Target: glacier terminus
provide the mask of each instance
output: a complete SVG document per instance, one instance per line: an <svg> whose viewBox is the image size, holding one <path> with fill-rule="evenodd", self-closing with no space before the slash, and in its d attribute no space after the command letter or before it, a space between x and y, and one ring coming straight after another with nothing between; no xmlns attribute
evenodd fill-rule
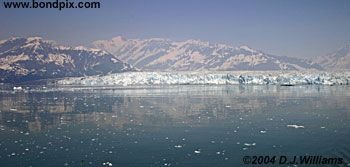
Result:
<svg viewBox="0 0 350 167"><path fill-rule="evenodd" d="M315 71L311 72L289 71L230 71L208 72L201 71L199 72L129 72L106 75L107 76L92 76L68 78L62 79L56 82L60 85L75 85L98 86L104 86L108 85L123 86L152 85L236 85L240 84L245 85L279 85L283 86L306 85L350 85L350 72L323 72Z"/></svg>

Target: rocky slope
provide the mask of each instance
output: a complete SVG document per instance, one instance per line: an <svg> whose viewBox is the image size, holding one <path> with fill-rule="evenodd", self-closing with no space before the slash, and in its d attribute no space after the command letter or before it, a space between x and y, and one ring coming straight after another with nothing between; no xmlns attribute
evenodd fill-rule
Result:
<svg viewBox="0 0 350 167"><path fill-rule="evenodd" d="M332 53L324 56L318 57L316 60L316 62L322 65L325 69L330 70L350 70L350 43Z"/></svg>
<svg viewBox="0 0 350 167"><path fill-rule="evenodd" d="M183 71L206 70L214 70L218 71L229 70L298 70L313 69L320 70L324 69L319 65L310 61L296 58L277 56L271 55L251 48L247 46L234 47L232 46L221 44L216 44L195 40L190 40L177 42L165 39L158 38L146 39L126 39L120 36L114 38L111 40L103 40L94 42L93 46L100 49L106 50L122 60L144 71Z"/></svg>
<svg viewBox="0 0 350 167"><path fill-rule="evenodd" d="M57 45L52 41L47 41L37 37L31 37L29 38L13 38L0 41L0 82L8 82L12 83L42 79L46 79L77 76L102 75L133 70L131 66L114 57L114 56L104 51L97 49L89 49L82 47L73 48L71 47L65 47Z"/></svg>

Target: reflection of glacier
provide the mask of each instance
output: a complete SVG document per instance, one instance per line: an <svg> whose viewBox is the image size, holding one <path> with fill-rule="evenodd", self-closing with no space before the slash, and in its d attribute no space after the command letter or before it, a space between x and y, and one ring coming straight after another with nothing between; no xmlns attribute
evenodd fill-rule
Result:
<svg viewBox="0 0 350 167"><path fill-rule="evenodd" d="M117 128L139 125L143 125L155 127L159 127L177 124L188 126L202 126L211 121L233 121L245 116L267 112L269 113L271 108L283 112L288 108L296 111L305 110L299 107L320 106L331 109L335 107L343 108L348 111L350 107L347 96L348 98L350 92L348 87L319 87L315 86L297 87L259 86L175 86L171 87L120 89L104 88L86 89L69 87L49 89L45 91L14 92L10 91L0 92L0 123L2 127L13 128L19 129L23 131L36 131L61 125L73 123L93 123L102 126L113 126ZM313 98L325 97L318 100L313 100Z"/></svg>
<svg viewBox="0 0 350 167"><path fill-rule="evenodd" d="M121 85L125 86L130 85L203 85L233 85L240 84L247 85L245 84L254 85L349 85L350 81L350 73L340 73L318 72L296 72L278 71L254 72L245 71L241 72L133 72L114 74L103 76L97 76L73 78L68 78L58 81L58 84L69 85L87 85L91 86L106 85Z"/></svg>

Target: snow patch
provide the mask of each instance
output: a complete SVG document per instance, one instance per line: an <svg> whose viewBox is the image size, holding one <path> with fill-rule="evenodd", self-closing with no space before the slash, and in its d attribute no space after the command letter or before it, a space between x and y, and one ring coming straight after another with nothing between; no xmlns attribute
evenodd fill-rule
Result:
<svg viewBox="0 0 350 167"><path fill-rule="evenodd" d="M244 45L241 46L237 48L240 49L241 49L251 52L255 53L253 52L257 52L257 51L253 49L248 46Z"/></svg>
<svg viewBox="0 0 350 167"><path fill-rule="evenodd" d="M40 37L28 37L27 39L27 43L34 41L38 41L43 39Z"/></svg>

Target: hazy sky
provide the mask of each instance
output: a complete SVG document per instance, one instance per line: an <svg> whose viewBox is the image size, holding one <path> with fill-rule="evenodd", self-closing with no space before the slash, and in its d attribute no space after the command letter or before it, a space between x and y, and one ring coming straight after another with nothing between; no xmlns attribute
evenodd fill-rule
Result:
<svg viewBox="0 0 350 167"><path fill-rule="evenodd" d="M47 39L55 40L62 44L71 45L86 45L97 39L109 39L118 35L128 38L138 38L161 37L175 40L198 39L214 42L238 45L244 44L271 54L300 57L308 57L326 54L350 42L350 0L122 0L101 0L102 9L65 9L61 11L54 9L4 9L2 0L1 0L0 15L0 38L2 39L14 36L41 36Z"/></svg>

